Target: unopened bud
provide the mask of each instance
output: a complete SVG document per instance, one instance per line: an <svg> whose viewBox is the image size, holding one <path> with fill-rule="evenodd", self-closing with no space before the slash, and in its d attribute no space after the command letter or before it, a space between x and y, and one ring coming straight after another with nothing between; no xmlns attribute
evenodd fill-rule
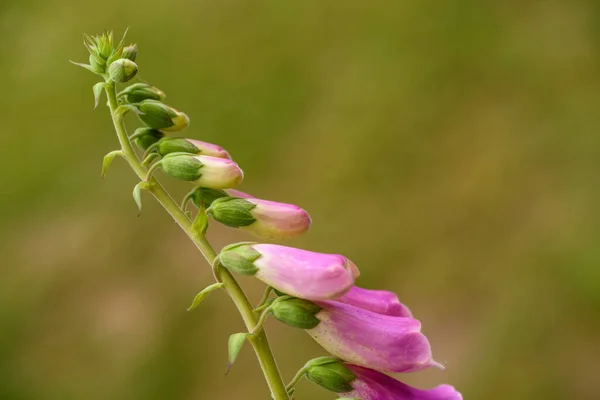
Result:
<svg viewBox="0 0 600 400"><path fill-rule="evenodd" d="M203 207L210 207L213 202L217 199L223 197L228 197L227 193L223 190L213 189L201 187L196 188L191 196L191 200L197 208Z"/></svg>
<svg viewBox="0 0 600 400"><path fill-rule="evenodd" d="M93 69L98 72L103 73L106 71L106 60L103 59L99 56L95 54L90 54L89 59L90 64Z"/></svg>
<svg viewBox="0 0 600 400"><path fill-rule="evenodd" d="M306 371L306 378L310 381L319 385L328 390L338 393L347 393L353 390L351 383L356 379L356 375L339 359L322 357L317 359L309 361L305 367Z"/></svg>
<svg viewBox="0 0 600 400"><path fill-rule="evenodd" d="M207 211L216 220L230 227L243 229L256 236L265 239L288 239L299 235L307 231L311 224L311 219L306 211L295 205L253 198L238 198L230 197L216 200Z"/></svg>
<svg viewBox="0 0 600 400"><path fill-rule="evenodd" d="M136 129L134 133L136 145L143 150L145 150L152 145L156 143L166 135L161 131L156 129L145 127Z"/></svg>
<svg viewBox="0 0 600 400"><path fill-rule="evenodd" d="M122 57L128 59L132 61L135 61L137 56L138 49L137 44L132 44L123 48Z"/></svg>
<svg viewBox="0 0 600 400"><path fill-rule="evenodd" d="M163 170L169 175L176 178L188 181L192 181L201 186L216 189L222 189L234 187L242 181L243 177L243 172L235 162L231 160L207 156L195 156L184 154L173 153L164 157L161 161Z"/></svg>
<svg viewBox="0 0 600 400"><path fill-rule="evenodd" d="M251 214L251 210L257 206L251 203L246 200L232 197L222 197L222 198L215 200L212 204L206 211L207 214L211 215L214 219L227 226L237 228L250 225L256 221L256 218Z"/></svg>
<svg viewBox="0 0 600 400"><path fill-rule="evenodd" d="M139 103L145 100L151 99L152 100L164 101L166 96L160 89L144 83L136 83L131 85L124 90L119 94L120 98L122 95L128 103Z"/></svg>
<svg viewBox="0 0 600 400"><path fill-rule="evenodd" d="M118 83L123 83L128 81L132 79L136 75L138 71L138 67L136 63L126 58L122 58L117 60L110 64L108 68L108 73L112 80Z"/></svg>
<svg viewBox="0 0 600 400"><path fill-rule="evenodd" d="M302 329L311 329L317 326L321 322L315 315L322 309L319 306L307 300L296 298L291 298L293 299L275 301L271 307L272 315L278 320L290 326Z"/></svg>
<svg viewBox="0 0 600 400"><path fill-rule="evenodd" d="M139 104L138 109L142 114L137 115L148 127L169 131L177 131L185 129L189 124L189 119L186 114L166 105L160 101L154 100L144 100Z"/></svg>
<svg viewBox="0 0 600 400"><path fill-rule="evenodd" d="M157 152L162 156L164 156L171 153L180 152L195 154L199 154L208 156L231 159L229 153L221 147L217 145L193 139L177 138L164 138L157 144Z"/></svg>

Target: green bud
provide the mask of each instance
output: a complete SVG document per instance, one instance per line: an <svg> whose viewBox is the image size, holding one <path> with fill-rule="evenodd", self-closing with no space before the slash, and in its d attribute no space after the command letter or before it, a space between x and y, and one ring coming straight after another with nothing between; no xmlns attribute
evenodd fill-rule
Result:
<svg viewBox="0 0 600 400"><path fill-rule="evenodd" d="M164 156L171 153L180 152L194 154L199 154L200 152L197 147L187 140L182 138L164 138L158 143L157 147L157 151L159 155Z"/></svg>
<svg viewBox="0 0 600 400"><path fill-rule="evenodd" d="M212 216L214 219L223 224L230 227L236 228L249 225L255 222L256 218L249 212L257 206L244 199L231 197L221 197L223 198L216 199L206 211L207 214Z"/></svg>
<svg viewBox="0 0 600 400"><path fill-rule="evenodd" d="M100 73L104 73L106 69L106 61L98 56L94 54L90 54L89 59L90 64L92 68L96 71Z"/></svg>
<svg viewBox="0 0 600 400"><path fill-rule="evenodd" d="M188 181L194 181L199 179L202 175L199 170L203 167L203 164L193 156L189 155L172 153L163 158L161 162L163 171L172 177Z"/></svg>
<svg viewBox="0 0 600 400"><path fill-rule="evenodd" d="M225 191L217 189L206 188L202 187L197 187L194 191L191 197L191 199L195 206L199 208L204 204L205 207L210 207L213 202L218 198L227 197L228 195Z"/></svg>
<svg viewBox="0 0 600 400"><path fill-rule="evenodd" d="M145 100L150 99L154 100L163 101L166 97L164 93L159 89L150 85L143 83L136 83L131 85L119 93L119 97L124 97L128 103L139 103Z"/></svg>
<svg viewBox="0 0 600 400"><path fill-rule="evenodd" d="M97 37L97 42L98 52L104 59L108 59L112 54L114 49L114 45L113 32L105 32L104 34Z"/></svg>
<svg viewBox="0 0 600 400"><path fill-rule="evenodd" d="M130 46L124 47L122 53L122 57L128 59L132 61L135 61L137 56L138 49L137 44L131 44Z"/></svg>
<svg viewBox="0 0 600 400"><path fill-rule="evenodd" d="M113 62L108 68L108 73L112 80L118 83L123 83L128 81L132 79L137 74L138 70L137 64L130 60L125 58L121 58Z"/></svg>
<svg viewBox="0 0 600 400"><path fill-rule="evenodd" d="M246 243L239 243L224 247L218 257L221 264L228 269L235 272L247 275L254 275L258 270L254 263L257 259L261 257L261 254L256 251Z"/></svg>
<svg viewBox="0 0 600 400"><path fill-rule="evenodd" d="M315 315L322 309L319 306L307 300L296 298L291 298L293 299L275 301L271 307L272 315L278 320L290 326L302 329L311 329L317 326L321 322Z"/></svg>
<svg viewBox="0 0 600 400"><path fill-rule="evenodd" d="M151 128L159 129L169 131L176 131L184 129L189 125L189 119L187 115L173 108L168 106L161 102L156 100L144 100L139 104L138 109L142 114L138 115L141 121Z"/></svg>
<svg viewBox="0 0 600 400"><path fill-rule="evenodd" d="M353 390L353 387L349 384L356 379L356 375L338 359L322 357L308 362L306 366L306 378L310 381L319 385L328 390L338 393L346 393Z"/></svg>
<svg viewBox="0 0 600 400"><path fill-rule="evenodd" d="M166 135L161 131L156 129L145 127L136 129L134 133L135 137L136 135L135 141L136 145L142 149L145 150L152 145L156 143Z"/></svg>

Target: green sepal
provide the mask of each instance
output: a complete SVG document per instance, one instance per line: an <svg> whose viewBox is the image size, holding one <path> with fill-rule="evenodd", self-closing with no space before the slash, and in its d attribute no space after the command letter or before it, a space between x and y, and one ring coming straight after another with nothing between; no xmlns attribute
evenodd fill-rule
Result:
<svg viewBox="0 0 600 400"><path fill-rule="evenodd" d="M200 170L203 164L193 156L183 153L171 153L162 159L162 165L163 171L172 177L188 181L193 181L197 180L202 176Z"/></svg>
<svg viewBox="0 0 600 400"><path fill-rule="evenodd" d="M178 152L194 154L195 155L200 153L197 147L185 139L181 138L173 138L165 137L159 141L156 148L158 153L162 156L173 153Z"/></svg>
<svg viewBox="0 0 600 400"><path fill-rule="evenodd" d="M222 288L224 284L219 282L211 285L205 288L195 296L192 303L188 309L186 310L188 311L192 311L199 306L202 301L212 292L215 290Z"/></svg>
<svg viewBox="0 0 600 400"><path fill-rule="evenodd" d="M166 134L159 130L153 128L145 127L141 127L136 129L132 137L135 141L136 145L143 150L147 150L150 146L156 143Z"/></svg>
<svg viewBox="0 0 600 400"><path fill-rule="evenodd" d="M339 359L331 358L327 360L323 357L310 361L305 365L306 375L306 379L321 386L326 389L336 393L344 393L352 391L353 387L349 384L356 379L356 375Z"/></svg>
<svg viewBox="0 0 600 400"><path fill-rule="evenodd" d="M102 93L105 87L105 82L98 82L93 86L94 102L94 111L97 107Z"/></svg>
<svg viewBox="0 0 600 400"><path fill-rule="evenodd" d="M255 208L256 205L244 199L231 197L221 197L223 198L216 199L207 210L207 214L211 215L217 221L227 226L235 228L248 226L255 222L256 218L252 215L251 210Z"/></svg>
<svg viewBox="0 0 600 400"><path fill-rule="evenodd" d="M145 181L141 181L134 187L133 192L133 196L139 211L138 212L138 216L140 215L142 210L142 206L141 191L144 190L148 190L152 185L152 183L150 182Z"/></svg>
<svg viewBox="0 0 600 400"><path fill-rule="evenodd" d="M103 73L96 70L90 65L82 63L78 63L71 60L69 60L71 63L77 66L84 68L93 73L100 76L103 76Z"/></svg>
<svg viewBox="0 0 600 400"><path fill-rule="evenodd" d="M253 275L257 272L258 268L254 265L254 261L261 257L261 254L252 248L250 243L239 243L227 246L223 249L218 257L219 261L225 268L238 273L246 275Z"/></svg>
<svg viewBox="0 0 600 400"><path fill-rule="evenodd" d="M270 307L273 317L279 321L296 328L305 329L311 329L317 326L320 322L316 315L322 308L315 304L307 300L295 298L284 300L275 300Z"/></svg>
<svg viewBox="0 0 600 400"><path fill-rule="evenodd" d="M280 297L283 296L287 296L289 295L275 288L273 288L273 292L278 296Z"/></svg>
<svg viewBox="0 0 600 400"><path fill-rule="evenodd" d="M115 111L115 115L118 117L123 117L127 112L131 111L135 113L136 114L140 115L141 111L134 105L126 104L122 104L124 105L119 105Z"/></svg>
<svg viewBox="0 0 600 400"><path fill-rule="evenodd" d="M122 150L114 150L116 151L112 151L105 155L103 162L101 174L101 178L105 177L112 162L116 156L119 156L124 157L124 154Z"/></svg>
<svg viewBox="0 0 600 400"><path fill-rule="evenodd" d="M139 114L140 120L149 127L157 129L164 129L169 128L175 125L173 121L177 114L172 108L159 101L148 99L138 104L137 108L143 114Z"/></svg>
<svg viewBox="0 0 600 400"><path fill-rule="evenodd" d="M203 203L206 207L210 207L211 205L216 199L224 197L228 197L228 194L223 190L207 188L201 187L197 187L191 195L191 200L196 207L200 208Z"/></svg>
<svg viewBox="0 0 600 400"><path fill-rule="evenodd" d="M107 61L103 59L99 56L95 54L91 53L89 57L89 62L92 68L97 72L101 73L105 73L106 71L106 63Z"/></svg>
<svg viewBox="0 0 600 400"><path fill-rule="evenodd" d="M119 93L117 96L120 99L125 99L129 103L139 103L145 100L152 99L152 100L163 101L166 97L164 93L159 89L148 84L144 83L136 83L129 86Z"/></svg>
<svg viewBox="0 0 600 400"><path fill-rule="evenodd" d="M228 365L226 373L230 373L229 372L232 366L236 360L245 342L251 334L249 333L235 333L230 336L228 342Z"/></svg>

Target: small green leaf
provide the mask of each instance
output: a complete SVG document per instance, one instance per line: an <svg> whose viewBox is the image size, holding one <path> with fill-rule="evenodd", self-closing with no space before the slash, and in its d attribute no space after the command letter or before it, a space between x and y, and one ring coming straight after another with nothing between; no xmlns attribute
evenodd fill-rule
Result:
<svg viewBox="0 0 600 400"><path fill-rule="evenodd" d="M138 216L140 215L142 210L142 206L141 191L143 190L147 190L151 187L152 183L145 181L141 181L134 187L133 194L134 199L138 207L139 213L138 211Z"/></svg>
<svg viewBox="0 0 600 400"><path fill-rule="evenodd" d="M115 150L106 154L103 160L103 162L101 174L101 178L104 178L106 175L109 167L116 156L120 156L123 157L124 155L122 151L120 150Z"/></svg>
<svg viewBox="0 0 600 400"><path fill-rule="evenodd" d="M71 63L77 66L84 68L97 75L102 76L104 75L102 73L95 70L91 65L82 63L78 63L71 60L69 60Z"/></svg>
<svg viewBox="0 0 600 400"><path fill-rule="evenodd" d="M248 333L235 333L230 336L228 344L229 360L226 374L229 372L239 353L244 343L247 339L250 334Z"/></svg>
<svg viewBox="0 0 600 400"><path fill-rule="evenodd" d="M194 299L191 305L187 310L188 311L192 311L199 306L202 301L214 290L222 288L224 284L219 282L211 285L207 287L197 294Z"/></svg>
<svg viewBox="0 0 600 400"><path fill-rule="evenodd" d="M199 236L204 236L208 228L208 217L203 206L198 209L196 217L193 222L192 227L194 233Z"/></svg>
<svg viewBox="0 0 600 400"><path fill-rule="evenodd" d="M95 101L94 105L94 109L96 109L99 103L100 98L103 91L105 87L105 83L103 82L97 82L93 87L94 101Z"/></svg>

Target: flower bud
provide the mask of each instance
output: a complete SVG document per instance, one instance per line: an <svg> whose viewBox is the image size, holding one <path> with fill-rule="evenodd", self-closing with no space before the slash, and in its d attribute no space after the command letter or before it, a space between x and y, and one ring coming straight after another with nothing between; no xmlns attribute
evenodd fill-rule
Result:
<svg viewBox="0 0 600 400"><path fill-rule="evenodd" d="M274 288L295 297L311 300L323 300L338 297L349 290L360 273L354 264L349 260L341 255L317 253L289 247L270 244L235 244L224 248L219 257L222 265L233 271L254 276Z"/></svg>
<svg viewBox="0 0 600 400"><path fill-rule="evenodd" d="M160 89L144 83L136 83L129 86L120 93L119 94L120 98L122 95L128 103L139 103L145 100L152 99L150 100L164 101L166 96Z"/></svg>
<svg viewBox="0 0 600 400"><path fill-rule="evenodd" d="M149 127L166 131L177 131L185 129L189 124L189 119L186 114L166 105L160 101L154 100L144 100L139 104L138 109L142 114L138 115L141 121Z"/></svg>
<svg viewBox="0 0 600 400"><path fill-rule="evenodd" d="M137 56L138 50L137 44L131 44L131 45L124 47L122 53L122 57L128 59L132 61L135 61Z"/></svg>
<svg viewBox="0 0 600 400"><path fill-rule="evenodd" d="M310 381L319 385L328 390L338 393L350 392L353 388L350 384L356 379L356 375L340 360L333 358L322 357L317 359L309 361L305 366L306 372L306 378Z"/></svg>
<svg viewBox="0 0 600 400"><path fill-rule="evenodd" d="M136 135L135 141L136 145L145 151L149 147L157 142L166 135L163 132L156 129L145 127L136 129L134 133L135 137Z"/></svg>
<svg viewBox="0 0 600 400"><path fill-rule="evenodd" d="M384 371L397 372L411 372L434 366L444 368L432 359L430 344L425 336L420 332L421 324L417 319L391 316L376 313L336 301L319 301L315 303L323 308L316 316L321 322L314 328L307 330L308 334L327 351L335 356L357 365Z"/></svg>
<svg viewBox="0 0 600 400"><path fill-rule="evenodd" d="M196 207L201 208L202 206L206 207L210 207L213 201L219 198L228 196L224 190L213 189L201 187L197 187L194 191L191 197L191 200Z"/></svg>
<svg viewBox="0 0 600 400"><path fill-rule="evenodd" d="M299 207L294 205L253 198L239 198L229 197L220 199L214 202L207 212L216 220L230 227L243 229L254 235L264 239L287 239L300 235L309 229L311 222L310 217L306 211Z"/></svg>
<svg viewBox="0 0 600 400"><path fill-rule="evenodd" d="M340 297L335 299L336 301L344 303L366 310L385 315L412 318L412 313L404 304L400 303L397 296L392 292L381 290L371 290L353 286L347 293Z"/></svg>
<svg viewBox="0 0 600 400"><path fill-rule="evenodd" d="M292 327L303 329L312 329L321 322L314 316L322 309L319 306L307 300L296 298L291 298L291 299L276 301L271 307L271 311L274 318Z"/></svg>
<svg viewBox="0 0 600 400"><path fill-rule="evenodd" d="M180 152L210 156L229 159L231 158L227 151L217 145L193 139L175 138L166 138L161 140L157 146L157 152L162 156L176 152Z"/></svg>
<svg viewBox="0 0 600 400"><path fill-rule="evenodd" d="M183 180L195 182L197 185L215 189L221 189L234 187L242 181L243 177L243 172L236 163L231 160L207 156L196 156L172 153L164 157L161 162L163 170L170 176Z"/></svg>
<svg viewBox="0 0 600 400"><path fill-rule="evenodd" d="M459 400L463 399L462 395L450 385L440 385L432 389L426 390L421 390L414 388L380 372L350 364L346 364L347 368L354 373L356 378L351 383L351 390L336 392L342 396L364 400Z"/></svg>
<svg viewBox="0 0 600 400"><path fill-rule="evenodd" d="M118 83L123 83L128 81L132 79L136 75L138 71L138 67L136 63L126 58L122 58L115 61L109 65L108 70L109 75L112 80Z"/></svg>
<svg viewBox="0 0 600 400"><path fill-rule="evenodd" d="M256 198L256 197L247 193L234 189L228 189L226 191L229 196L234 197L246 199L252 198Z"/></svg>
<svg viewBox="0 0 600 400"><path fill-rule="evenodd" d="M90 66L97 72L104 73L106 70L106 60L102 59L102 58L95 54L90 54L89 58Z"/></svg>

